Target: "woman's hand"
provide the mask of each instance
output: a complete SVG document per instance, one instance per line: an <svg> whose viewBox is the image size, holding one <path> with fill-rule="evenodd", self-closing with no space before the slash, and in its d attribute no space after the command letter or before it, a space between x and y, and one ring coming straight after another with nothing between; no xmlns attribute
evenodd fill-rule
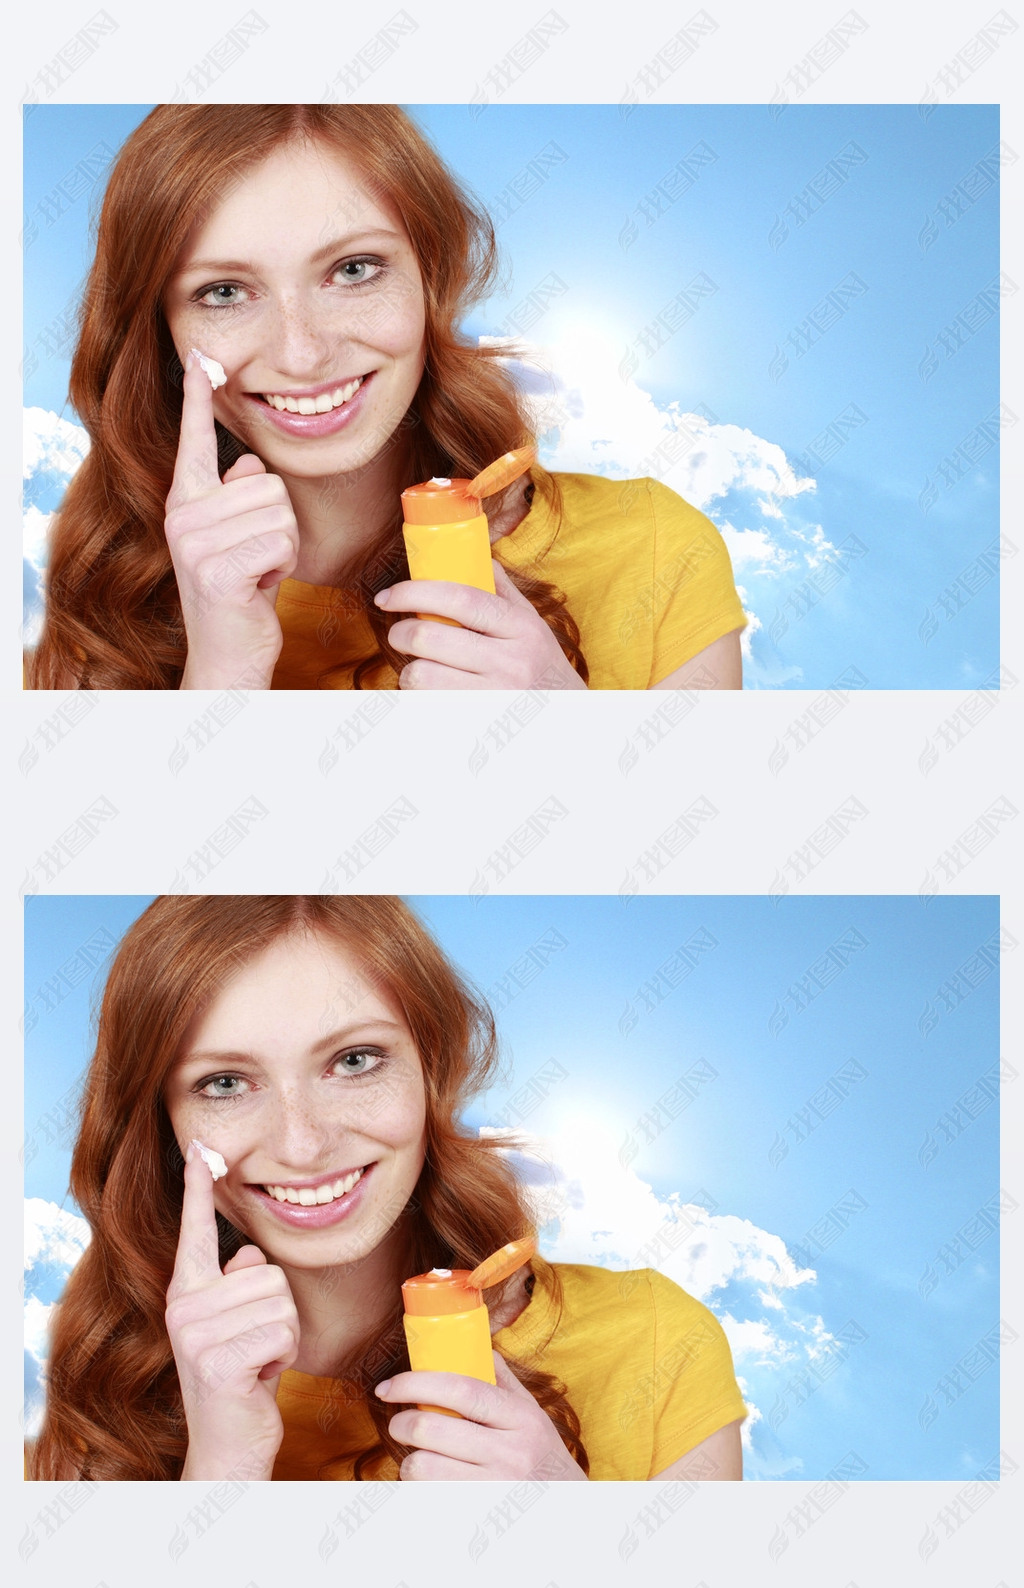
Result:
<svg viewBox="0 0 1024 1588"><path fill-rule="evenodd" d="M493 1353L497 1386L458 1374L417 1371L402 1373L376 1387L378 1397L389 1402L430 1404L460 1413L459 1419L419 1408L402 1410L389 1422L390 1433L401 1444L417 1447L401 1464L401 1480L585 1480L584 1472L570 1456L550 1419L497 1353Z"/></svg>
<svg viewBox="0 0 1024 1588"><path fill-rule="evenodd" d="M285 1274L253 1246L244 1246L220 1271L212 1176L198 1153L190 1146L186 1163L181 1225L174 1272L168 1292L165 1320L179 1376L190 1441L182 1479L269 1479L283 1435L283 1422L275 1400L279 1374L296 1359L299 1342L299 1319Z"/></svg>
<svg viewBox="0 0 1024 1588"><path fill-rule="evenodd" d="M180 594L189 647L181 688L267 688L282 645L282 630L275 611L277 585L295 569L298 552L298 527L285 484L278 476L268 474L259 458L247 453L219 478L211 382L190 353L185 367L181 429L173 481L167 504L165 530Z"/></svg>
<svg viewBox="0 0 1024 1588"><path fill-rule="evenodd" d="M393 648L414 658L401 672L399 682L402 689L586 689L561 649L553 633L497 562L492 562L497 594L446 581L404 581L375 595L375 603L386 611L429 612L439 617L454 619L462 628L434 622L427 618L402 619L391 627L388 638Z"/></svg>

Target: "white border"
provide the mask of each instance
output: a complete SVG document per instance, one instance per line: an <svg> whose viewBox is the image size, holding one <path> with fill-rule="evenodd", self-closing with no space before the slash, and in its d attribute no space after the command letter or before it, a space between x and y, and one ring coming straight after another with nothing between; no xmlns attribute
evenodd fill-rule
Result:
<svg viewBox="0 0 1024 1588"><path fill-rule="evenodd" d="M316 757L352 703L315 697L261 697L175 777L167 761L204 702L108 696L26 776L13 772L17 811L5 853L6 1008L18 1008L20 918L15 893L93 801L104 796L119 810L47 886L63 892L163 890L215 827L254 794L268 810L204 884L223 891L319 888L325 868L400 796L418 812L359 874L363 890L464 891L492 853L553 794L567 813L501 886L524 891L617 891L637 853L701 795L720 813L649 885L668 891L769 891L786 860L850 794L870 812L800 886L818 891L917 892L934 861L1000 796L1019 793L1008 749L1020 739L1020 691L1009 691L989 718L925 777L916 764L924 742L962 697L948 693L861 696L782 774L768 770L773 745L807 697L768 694L704 701L624 778L617 759L651 706L650 696L558 700L475 777L468 758L503 705L500 697L407 699L325 777ZM625 1484L541 1496L501 1538L487 1518L506 1490L403 1489L350 1533L336 1519L349 1495L294 1485L243 1496L201 1537L188 1519L204 1488L101 1485L48 1537L39 1512L57 1493L16 1479L18 1386L6 1379L11 1543L26 1550L25 1580L105 1585L181 1578L255 1588L324 1570L394 1587L475 1579L558 1585L638 1579L658 1571L687 1588L779 1581L822 1588L871 1588L878 1582L1008 1588L1014 1476L946 1538L936 1516L958 1492L955 1483L854 1484L838 1506L774 1562L767 1547L806 1485L706 1486L662 1526L639 1518L652 1495ZM990 17L989 6L862 0L868 29L806 94L802 102L919 102L928 84ZM688 18L691 8L647 3L605 12L558 0L567 30L507 90L510 101L619 101L631 80ZM764 8L711 1L718 29L655 98L762 103L847 8L793 3ZM364 96L403 101L467 100L546 8L516 13L409 0L418 27L374 74ZM52 97L95 102L166 99L234 18L189 0L170 11L110 0L118 28ZM277 0L259 0L268 30L224 76L219 98L322 98L324 84L399 8L390 4L306 14ZM19 13L15 63L6 65L11 140L17 139L16 101L95 10L63 1ZM950 891L1004 892L1004 921L1021 935L1020 895L1008 885L1020 827L1010 822L949 885ZM952 103L1005 101L1003 137L1020 149L1021 117L1010 108L1011 73L1020 66L1022 29L971 75ZM1004 661L1020 678L1019 559L1003 579ZM59 704L57 696L11 699L16 755ZM6 582L7 694L13 695L19 595L13 577ZM17 349L8 344L8 444L18 435ZM1004 524L1020 522L1020 486L1004 458ZM4 1174L17 1201L16 1107L11 1104ZM1005 1264L1003 1316L1020 1325L1019 1278ZM1003 266L1019 281L1021 241L1006 219ZM1021 1460L1020 1424L1006 1412L1001 1444L1011 1459ZM1003 398L1019 412L1019 367L1004 362ZM1020 165L1007 172L1005 216L1019 212ZM17 237L4 250L9 302L15 299ZM1007 993L1006 1052L1020 1031L1019 1006ZM1004 1406L1021 1375L1013 1352L1003 1367ZM1019 1131L1021 1101L1009 1091L1003 1129ZM1007 1139L1004 1185L1021 1197ZM16 214L16 158L2 172ZM1007 304L1004 339L1020 321L1017 298ZM469 1548L479 1529L490 1543L475 1562ZM320 1558L331 1523L340 1544ZM640 1542L631 1555L621 1548L631 1529Z"/></svg>

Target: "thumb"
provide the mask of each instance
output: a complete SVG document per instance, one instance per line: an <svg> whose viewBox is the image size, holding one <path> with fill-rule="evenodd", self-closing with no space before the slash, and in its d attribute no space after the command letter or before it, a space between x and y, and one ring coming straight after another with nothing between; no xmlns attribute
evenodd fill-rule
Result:
<svg viewBox="0 0 1024 1588"><path fill-rule="evenodd" d="M503 1390L521 1395L530 1393L525 1391L520 1381L498 1351L492 1350L497 1387Z"/></svg>
<svg viewBox="0 0 1024 1588"><path fill-rule="evenodd" d="M245 1245L225 1264L223 1270L225 1274L235 1272L243 1269L267 1264L267 1259L263 1252L254 1245Z"/></svg>
<svg viewBox="0 0 1024 1588"><path fill-rule="evenodd" d="M256 455L249 453L241 456L225 473L223 477L223 483L266 472L265 465Z"/></svg>
<svg viewBox="0 0 1024 1588"><path fill-rule="evenodd" d="M496 593L513 604L529 606L533 610L532 605L514 583L504 568L496 559L492 558L492 567L494 576Z"/></svg>

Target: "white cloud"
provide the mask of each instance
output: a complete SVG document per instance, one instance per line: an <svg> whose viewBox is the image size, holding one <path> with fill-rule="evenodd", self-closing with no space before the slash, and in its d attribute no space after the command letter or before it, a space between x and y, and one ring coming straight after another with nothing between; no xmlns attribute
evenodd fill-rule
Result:
<svg viewBox="0 0 1024 1588"><path fill-rule="evenodd" d="M736 529L729 521L718 526L729 552L735 574L752 567L762 571L787 571L796 565L796 559L792 551L787 550L775 542L768 531L762 528Z"/></svg>
<svg viewBox="0 0 1024 1588"><path fill-rule="evenodd" d="M40 1364L46 1360L48 1349L48 1334L55 1303L42 1303L37 1297L29 1297L26 1301L24 1310L25 1330L25 1348Z"/></svg>
<svg viewBox="0 0 1024 1588"><path fill-rule="evenodd" d="M488 345L519 347L522 355L508 361L528 394L539 433L543 436L542 455L545 466L555 470L605 473L623 479L641 470L656 474L694 505L704 509L733 490L754 492L764 513L782 517L780 502L815 489L815 480L797 476L781 447L737 425L712 423L702 414L685 412L676 401L660 406L632 375L622 378L619 353L610 340L591 329L584 333L565 333L542 347L525 348L513 339L480 338Z"/></svg>
<svg viewBox="0 0 1024 1588"><path fill-rule="evenodd" d="M727 1335L736 1365L753 1358L759 1365L776 1366L794 1359L796 1354L791 1345L774 1333L765 1319L753 1319L737 1320L729 1312L722 1314L721 1321Z"/></svg>
<svg viewBox="0 0 1024 1588"><path fill-rule="evenodd" d="M89 1242L90 1232L86 1220L45 1199L29 1198L25 1206L25 1288L24 1323L26 1382L25 1426L27 1437L35 1437L41 1425L44 1407L42 1387L48 1350L48 1336L54 1308L72 1269Z"/></svg>
<svg viewBox="0 0 1024 1588"><path fill-rule="evenodd" d="M25 507L23 515L24 543L24 557L38 572L42 572L46 565L48 550L48 534L53 514L40 511L35 505L30 504Z"/></svg>
<svg viewBox="0 0 1024 1588"><path fill-rule="evenodd" d="M481 1135L512 1138L523 1144L512 1155L528 1187L539 1223L545 1230L545 1251L552 1261L599 1264L612 1268L655 1266L704 1302L739 1280L777 1295L815 1281L815 1270L797 1266L781 1238L735 1215L714 1213L699 1205L684 1203L676 1192L662 1198L618 1156L611 1133L589 1119L584 1129L567 1130L555 1137L534 1138L500 1127L481 1127Z"/></svg>
<svg viewBox="0 0 1024 1588"><path fill-rule="evenodd" d="M808 533L802 533L794 529L793 534L810 548L805 554L806 563L809 568L814 568L835 555L837 549L833 543L828 540L821 525L807 526Z"/></svg>
<svg viewBox="0 0 1024 1588"><path fill-rule="evenodd" d="M28 479L41 472L52 472L68 480L89 450L89 436L82 426L63 419L51 411L31 406L24 413L24 477Z"/></svg>
<svg viewBox="0 0 1024 1588"><path fill-rule="evenodd" d="M26 1273L43 1264L66 1268L68 1273L89 1242L90 1233L88 1224L84 1219L44 1199L30 1198L25 1203L25 1263Z"/></svg>
<svg viewBox="0 0 1024 1588"><path fill-rule="evenodd" d="M89 450L90 440L84 428L46 409L30 406L23 413L23 469L24 485L23 534L24 558L38 577L44 573L48 554L48 533L54 510L58 507L70 480ZM25 640L31 647L38 635L42 617L37 596L28 599Z"/></svg>

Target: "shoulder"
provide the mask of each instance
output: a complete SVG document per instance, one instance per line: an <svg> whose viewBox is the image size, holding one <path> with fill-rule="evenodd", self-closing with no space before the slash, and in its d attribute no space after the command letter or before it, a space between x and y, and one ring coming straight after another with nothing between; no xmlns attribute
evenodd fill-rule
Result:
<svg viewBox="0 0 1024 1588"><path fill-rule="evenodd" d="M725 1333L719 1320L709 1308L657 1270L647 1269L639 1271L649 1290L651 1306L659 1339L667 1346L670 1341L676 1341L682 1353L682 1362L693 1360L725 1343Z"/></svg>
<svg viewBox="0 0 1024 1588"><path fill-rule="evenodd" d="M725 543L716 525L701 511L659 480L643 477L616 480L601 476L572 473L554 473L539 481L545 507L564 532L564 556L583 555L589 565L595 555L610 567L621 565L633 578L674 576L689 579L698 568L727 562Z"/></svg>
<svg viewBox="0 0 1024 1588"><path fill-rule="evenodd" d="M549 1267L561 1291L563 1306L576 1321L607 1317L611 1326L619 1330L626 1323L666 1332L679 1331L710 1339L722 1333L721 1326L710 1309L658 1271L650 1268L618 1271L587 1265L554 1263Z"/></svg>
<svg viewBox="0 0 1024 1588"><path fill-rule="evenodd" d="M649 476L619 479L573 472L566 473L537 470L538 482L545 494L558 497L567 514L576 509L606 517L627 518L637 520L708 523L706 515L661 481Z"/></svg>

